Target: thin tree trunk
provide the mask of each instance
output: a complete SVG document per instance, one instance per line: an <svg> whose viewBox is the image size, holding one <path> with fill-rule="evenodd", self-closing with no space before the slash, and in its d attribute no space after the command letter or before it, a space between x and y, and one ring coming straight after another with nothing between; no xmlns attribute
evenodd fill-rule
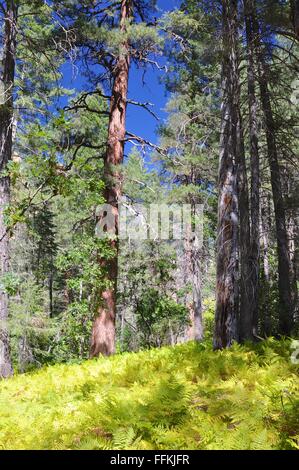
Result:
<svg viewBox="0 0 299 470"><path fill-rule="evenodd" d="M267 82L265 80L265 71L261 69L260 81L262 102L265 118L268 153L268 157L271 175L271 184L273 197L275 217L277 243L278 265L278 283L280 303L279 314L279 329L281 334L290 336L293 323L293 314L291 288L291 276L290 260L288 248L288 243L285 214L282 191L275 134L275 128Z"/></svg>
<svg viewBox="0 0 299 470"><path fill-rule="evenodd" d="M194 249L192 252L192 262L193 284L193 295L194 315L193 338L196 341L202 341L204 334L203 328L202 307L201 284L200 254L198 250Z"/></svg>
<svg viewBox="0 0 299 470"><path fill-rule="evenodd" d="M297 312L298 294L296 286L297 278L297 270L296 247L296 239L297 235L298 227L296 223L296 216L293 211L289 211L288 216L287 228L289 248L291 267L291 281L294 288L292 293L293 297L292 301L294 306L294 315L297 316Z"/></svg>
<svg viewBox="0 0 299 470"><path fill-rule="evenodd" d="M250 268L250 275L248 281L248 287L250 290L250 299L252 315L252 320L253 336L257 335L258 319L258 309L259 301L258 297L259 287L259 267L260 245L259 221L260 213L260 195L259 191L260 185L260 164L258 140L258 130L257 103L255 79L255 62L254 55L255 47L252 20L252 14L254 11L254 5L252 0L244 0L245 12L246 37L247 41L247 64L248 86L249 114L250 157L251 179L251 195L250 199L251 203L251 223Z"/></svg>
<svg viewBox="0 0 299 470"><path fill-rule="evenodd" d="M298 214L299 216L298 207L298 199L296 196L296 176L294 177L289 172L290 168L285 168L283 174L282 173L284 190L286 197L285 212L286 210L286 226L288 242L288 247L290 259L291 277L292 298L294 326L297 326L298 318L298 288L297 284L298 276L298 253L296 249L296 243L298 239Z"/></svg>
<svg viewBox="0 0 299 470"><path fill-rule="evenodd" d="M16 31L17 9L14 0L6 1L6 9L4 21L2 66L0 82L1 87L0 92L0 173L3 173L6 169L7 163L11 160L12 156L13 118L13 91L15 71ZM10 201L10 181L8 176L0 176L0 262L1 276L5 276L8 272L9 268L9 238L4 219L4 212ZM1 286L0 299L0 377L9 377L13 372L9 349L9 336L7 328L8 310L8 296Z"/></svg>
<svg viewBox="0 0 299 470"><path fill-rule="evenodd" d="M291 17L294 29L295 34L299 40L299 0L291 0Z"/></svg>
<svg viewBox="0 0 299 470"><path fill-rule="evenodd" d="M256 9L252 15L253 30L257 44L256 48L258 68L260 93L266 133L268 162L270 167L271 183L273 198L275 218L277 243L278 265L278 283L280 304L279 307L279 333L283 335L290 335L292 330L293 322L292 288L291 283L291 273L290 258L289 254L285 212L282 189L280 169L278 159L278 155L275 131L275 124L273 115L264 55L261 47L258 22L256 16Z"/></svg>
<svg viewBox="0 0 299 470"><path fill-rule="evenodd" d="M237 29L237 1L222 0L223 32L222 97L222 115L220 149L219 184L217 250L217 271L216 304L214 342L214 349L229 347L238 337L238 320L237 316L238 308L238 296L236 292L238 269L238 203L236 177L237 129L234 120L236 113L233 93L234 89L233 85L234 63L236 59L233 47L236 43Z"/></svg>
<svg viewBox="0 0 299 470"><path fill-rule="evenodd" d="M241 342L247 340L253 340L253 333L252 292L250 284L250 276L251 272L250 259L250 244L251 246L250 229L249 202L247 173L246 168L243 129L241 116L239 111L237 130L237 163L238 167L237 176L238 202L239 208L239 259L240 281L240 302L239 325L239 339ZM239 92L237 97L240 99Z"/></svg>
<svg viewBox="0 0 299 470"><path fill-rule="evenodd" d="M54 313L53 296L53 275L52 268L49 277L49 314L50 318L53 318Z"/></svg>
<svg viewBox="0 0 299 470"><path fill-rule="evenodd" d="M110 111L108 132L107 151L104 163L104 169L106 185L105 196L106 203L113 207L112 211L115 219L115 239L111 241L111 245L116 254L108 261L100 261L107 271L107 279L110 286L101 293L101 304L96 318L93 325L91 341L90 356L94 357L100 354L107 355L112 355L115 351L115 331L116 309L116 297L118 266L118 243L117 239L118 233L118 205L121 194L121 177L119 168L123 161L124 149L124 142L126 130L125 123L130 61L129 44L125 41L121 46L121 50L114 69L114 79L110 107ZM132 4L131 0L121 0L120 32L126 33L126 22L132 17Z"/></svg>
<svg viewBox="0 0 299 470"><path fill-rule="evenodd" d="M201 292L201 272L200 263L202 256L199 248L196 247L196 241L193 236L192 231L190 226L190 231L188 230L186 234L185 245L184 249L187 272L187 280L191 281L192 287L191 299L189 299L188 305L190 313L190 326L187 333L188 340L202 341L203 337L202 301ZM195 205L191 202L192 217L195 217Z"/></svg>
<svg viewBox="0 0 299 470"><path fill-rule="evenodd" d="M269 249L270 246L269 235L271 224L271 212L269 196L266 193L262 194L260 216L261 249L262 264L263 270L262 268L261 276L259 280L260 284L259 288L263 290L261 296L263 301L261 305L261 334L269 337L272 333L272 324L270 306L270 272Z"/></svg>

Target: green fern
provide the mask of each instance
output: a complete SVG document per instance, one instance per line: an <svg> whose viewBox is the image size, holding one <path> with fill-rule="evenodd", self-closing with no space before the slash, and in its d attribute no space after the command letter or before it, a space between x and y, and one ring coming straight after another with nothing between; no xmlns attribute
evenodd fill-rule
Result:
<svg viewBox="0 0 299 470"><path fill-rule="evenodd" d="M203 449L299 449L299 392L298 367L290 362L290 343L286 341L277 342L273 338L257 345L234 345L231 350L215 352L208 343L198 344L190 343L174 347L143 351L69 365L63 364L44 368L38 371L21 375L0 383L0 449Z"/></svg>

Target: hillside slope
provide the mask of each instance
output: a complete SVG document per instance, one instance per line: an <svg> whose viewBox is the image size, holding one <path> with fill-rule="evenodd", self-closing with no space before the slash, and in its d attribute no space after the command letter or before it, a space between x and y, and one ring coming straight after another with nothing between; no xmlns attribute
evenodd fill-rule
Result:
<svg viewBox="0 0 299 470"><path fill-rule="evenodd" d="M35 372L21 375L0 383L0 448L5 449L254 449L299 448L299 396L298 367L290 363L290 343L269 340L253 348L236 346L229 351L213 352L208 345L191 343L175 347L117 355L108 359L102 358L80 364L50 366Z"/></svg>

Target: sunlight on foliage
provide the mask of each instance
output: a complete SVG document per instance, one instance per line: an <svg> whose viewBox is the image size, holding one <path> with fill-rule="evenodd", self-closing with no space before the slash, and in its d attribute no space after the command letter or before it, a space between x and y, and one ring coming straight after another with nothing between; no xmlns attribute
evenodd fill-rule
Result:
<svg viewBox="0 0 299 470"><path fill-rule="evenodd" d="M102 358L77 364L49 366L37 371L18 376L0 383L0 448L5 449L268 449L299 449L299 392L298 367L290 362L290 343L286 341L279 342L270 339L253 347L236 345L230 350L214 352L207 343L189 343L171 348L153 349L136 353L126 353L109 358Z"/></svg>

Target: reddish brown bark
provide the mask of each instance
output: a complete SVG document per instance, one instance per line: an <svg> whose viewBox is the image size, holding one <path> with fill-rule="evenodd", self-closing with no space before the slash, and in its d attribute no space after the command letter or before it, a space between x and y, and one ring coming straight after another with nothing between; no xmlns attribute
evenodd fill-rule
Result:
<svg viewBox="0 0 299 470"><path fill-rule="evenodd" d="M104 170L106 186L105 193L105 202L111 206L115 222L115 239L110 242L115 254L109 261L100 260L101 265L107 272L108 287L100 294L100 305L97 316L93 324L91 341L90 356L94 357L100 354L107 355L112 355L115 351L115 330L116 308L116 297L118 266L118 243L117 239L118 233L118 205L121 194L121 184L120 167L123 161L126 127L125 123L126 119L126 109L130 61L130 56L129 45L126 40L122 45L113 73L114 77L110 107L108 134L107 145L107 150L104 162ZM132 4L131 0L122 0L121 4L120 25L120 31L125 33L127 21L132 17Z"/></svg>

